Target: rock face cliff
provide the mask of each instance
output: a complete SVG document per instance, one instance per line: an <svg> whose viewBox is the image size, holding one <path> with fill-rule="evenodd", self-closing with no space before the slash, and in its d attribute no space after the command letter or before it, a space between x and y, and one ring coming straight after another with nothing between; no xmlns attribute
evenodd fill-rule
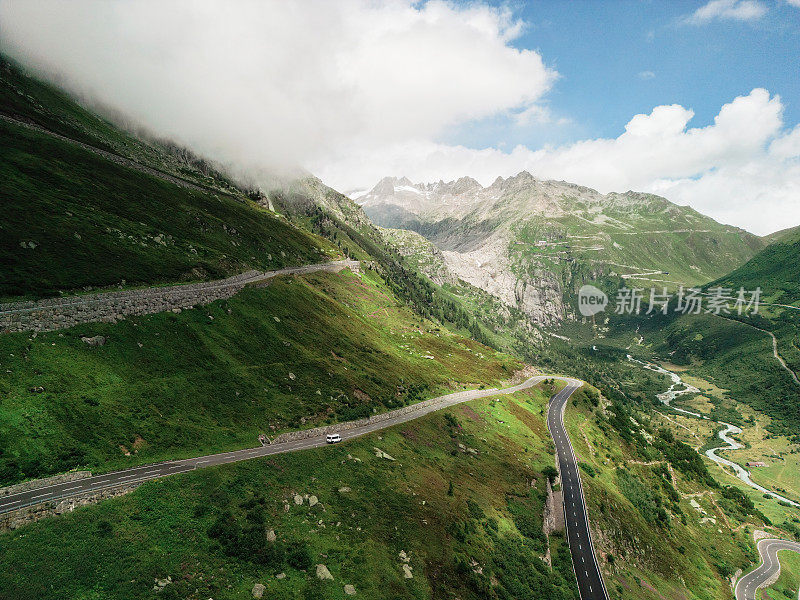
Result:
<svg viewBox="0 0 800 600"><path fill-rule="evenodd" d="M507 252L508 241L501 236L488 241L477 249L469 252L443 251L442 254L448 267L458 278L487 292L509 306L520 310L538 324L549 325L559 322L564 318L565 310L561 283L553 273L544 269L534 269L522 275L517 275L512 268L510 258Z"/></svg>
<svg viewBox="0 0 800 600"><path fill-rule="evenodd" d="M681 207L657 196L633 192L605 194L567 182L541 181L525 171L506 179L499 177L487 188L468 176L449 182L415 184L406 178L385 177L372 190L351 194L373 221L381 227L411 230L424 236L433 246L428 249L417 243L400 251L433 257L440 251L448 274L436 273L432 278L444 282L449 275L490 293L508 307L520 310L541 326L557 325L574 313L573 300L577 289L587 281L624 279L632 287L693 285L713 280L743 263L764 246L764 241L740 229L720 224L688 207Z"/></svg>

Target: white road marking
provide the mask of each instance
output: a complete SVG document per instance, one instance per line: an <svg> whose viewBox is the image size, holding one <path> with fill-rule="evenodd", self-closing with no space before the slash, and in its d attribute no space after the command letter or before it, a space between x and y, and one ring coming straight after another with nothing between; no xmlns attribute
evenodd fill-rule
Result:
<svg viewBox="0 0 800 600"><path fill-rule="evenodd" d="M124 483L128 485L145 481L152 477L161 477L197 469L201 465L228 463L259 454L263 456L326 446L322 438L316 438L303 443L286 443L270 448L259 448L227 452L209 456L209 458L192 459L142 466L106 474L112 478L87 481L90 486L81 491L91 491ZM387 419L381 423L355 429L348 434L347 439L351 439L426 415L432 412L464 402L492 395L503 395L531 387L545 378L537 377L527 380L524 384L503 390L463 392L436 399L414 412ZM563 455L565 450L569 448L573 460L572 464L564 464L565 482L571 484L567 488L567 493L573 507L575 491L572 487L574 477L580 491L581 483L575 463L575 458L567 434L558 431L558 442L559 456ZM548 425L564 429L563 416L569 396L581 385L570 387L571 384L551 399L551 405L561 403L559 413L552 413L548 421ZM8 510L22 499L0 505L0 509ZM130 479L137 476L142 469L151 469L138 479ZM133 473L113 479L113 476L126 471ZM580 531L574 531L576 541L582 537ZM577 518L577 512L573 510L573 517ZM576 529L579 522L575 521Z"/></svg>

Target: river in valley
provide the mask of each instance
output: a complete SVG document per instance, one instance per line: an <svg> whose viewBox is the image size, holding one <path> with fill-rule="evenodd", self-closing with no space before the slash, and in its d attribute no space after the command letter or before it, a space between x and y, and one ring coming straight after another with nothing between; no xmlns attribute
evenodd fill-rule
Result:
<svg viewBox="0 0 800 600"><path fill-rule="evenodd" d="M800 508L800 504L760 485L752 480L750 472L737 463L716 455L719 451L740 449L744 446L730 436L742 434L742 429L732 424L719 421L713 421L724 427L718 433L718 438L727 445L710 449L705 452L706 456L722 468L726 466L732 468L739 479L749 486L778 500ZM664 392L657 394L657 398L664 404L677 412L706 420L712 421L709 417L699 413L672 406L671 402L680 395L701 393L699 389L682 381L679 375L654 364L635 359L631 355L627 355L628 360L642 366L642 367L669 377L672 383L669 389Z"/></svg>

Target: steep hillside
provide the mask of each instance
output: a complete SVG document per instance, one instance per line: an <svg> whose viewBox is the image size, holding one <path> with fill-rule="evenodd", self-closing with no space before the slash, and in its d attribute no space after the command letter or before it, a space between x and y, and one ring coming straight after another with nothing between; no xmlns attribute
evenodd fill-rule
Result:
<svg viewBox="0 0 800 600"><path fill-rule="evenodd" d="M213 279L251 269L267 269L319 261L336 251L322 240L292 226L249 200L188 189L115 163L70 143L0 120L0 194L4 199L4 212L0 230L0 255L5 275L0 283L0 297L56 295L60 292L121 284L137 285L175 281Z"/></svg>
<svg viewBox="0 0 800 600"><path fill-rule="evenodd" d="M481 288L545 325L559 323L571 312L572 295L585 280L628 278L639 285L692 285L713 280L745 262L764 246L763 240L736 228L722 225L687 207L680 207L657 196L633 193L603 195L593 190L568 183L538 180L526 172L507 179L499 178L487 189L468 177L450 183L413 184L406 179L385 178L370 191L357 197L368 215L380 226L411 229L424 235L442 250L449 267L462 279Z"/></svg>
<svg viewBox="0 0 800 600"><path fill-rule="evenodd" d="M107 598L148 598L161 587L160 597L248 598L256 584L264 585L264 598L346 598L345 586L354 586L357 597L497 599L534 598L574 599L578 597L563 533L543 528L548 478L553 478L552 445L543 417L553 386L545 385L501 399L482 399L337 446L199 471L143 485L133 493L1 535L0 597L31 598L54 592L69 597L95 594ZM590 389L580 392L568 410L568 426L575 439L590 500L589 511L611 597L650 599L654 589L690 600L732 598L725 575L748 562L747 529L718 531L703 521L683 492L718 494L704 486L702 470L695 474L671 454L682 447L669 440L643 441L620 406L597 405L597 392ZM718 508L704 496L702 505L735 525L762 522L719 494ZM668 479L669 460L675 461L677 492ZM325 566L333 579L317 579L317 563Z"/></svg>
<svg viewBox="0 0 800 600"><path fill-rule="evenodd" d="M796 304L800 302L800 243L800 231L796 228L780 232L768 246L759 252L743 265L717 280L713 285L720 285L736 290L743 286L747 291L760 287L763 291L763 297L766 302L782 304Z"/></svg>
<svg viewBox="0 0 800 600"><path fill-rule="evenodd" d="M243 190L209 161L196 155L192 151L166 140L158 140L150 136L136 134L136 124L121 128L120 123L126 124L125 116L115 114L114 122L77 102L75 98L57 87L44 82L17 64L0 55L0 114L5 121L14 120L93 147L159 172L182 179L188 183L217 192L223 192L234 197L243 197Z"/></svg>
<svg viewBox="0 0 800 600"><path fill-rule="evenodd" d="M0 261L4 265L0 297L56 295L61 292L100 287L213 279L251 269L264 269L314 262L339 253L325 241L293 226L260 206L206 162L177 147L142 140L91 114L59 91L28 76L0 57L0 170L0 194L3 198L3 218L0 224Z"/></svg>
<svg viewBox="0 0 800 600"><path fill-rule="evenodd" d="M569 600L577 599L569 554L562 536L551 537L552 571L542 559L547 545L541 523L547 479L542 473L553 462L540 415L551 387L545 385L503 403L482 400L339 446L217 468L146 485L128 496L26 527L23 532L1 535L0 597L33 598L45 592L73 597L95 593L107 598L151 598L155 580L170 577L161 597L246 598L257 583L265 586L264 598L345 598L344 585L353 585L359 598L461 598L468 599L542 597ZM53 535L66 541L49 552L42 552L42 543ZM316 580L316 564L326 565L334 580ZM375 455L377 446L392 459ZM87 568L78 569L77 556ZM7 568L18 562L21 569Z"/></svg>
<svg viewBox="0 0 800 600"><path fill-rule="evenodd" d="M80 466L102 469L254 444L260 434L356 418L421 399L426 394L456 385L482 385L502 377L514 362L419 316L430 316L480 338L482 331L464 309L404 266L357 205L309 175L265 193L241 187L184 148L139 137L90 112L67 95L3 60L0 84L0 190L5 200L0 239L3 268L0 298L34 298L95 288L158 285L323 261L346 254L364 261L361 278L345 274L276 280L205 307L144 316L115 317L116 323L91 323L49 333L19 333L0 336L0 360L5 376L0 381L0 480L4 483L56 473ZM102 338L104 345L87 345L80 338ZM476 353L487 360L471 366Z"/></svg>
<svg viewBox="0 0 800 600"><path fill-rule="evenodd" d="M464 308L484 328L486 336L493 346L510 352L531 362L541 364L547 349L546 341L539 327L530 316L518 309L505 303L479 287L460 279L448 264L441 251L431 242L419 234L410 230L381 228L380 232L390 245L398 250L410 268L440 287L440 293L447 296L452 302ZM550 368L569 370L575 368L575 362L550 362Z"/></svg>
<svg viewBox="0 0 800 600"><path fill-rule="evenodd" d="M793 237L797 234L800 234L800 226L796 226L777 231L762 237L768 244L773 242L780 241L785 238Z"/></svg>
<svg viewBox="0 0 800 600"><path fill-rule="evenodd" d="M479 386L509 375L516 362L415 316L372 271L360 277L345 272L275 280L266 287L247 289L230 299L188 311L128 318L117 324L91 324L39 335L20 333L0 336L0 366L6 374L0 381L0 485L80 467L107 469L258 444L257 435L358 418L433 396L435 391L461 385ZM81 337L104 336L104 346L87 346Z"/></svg>
<svg viewBox="0 0 800 600"><path fill-rule="evenodd" d="M747 528L763 525L764 518L738 490L720 486L695 450L664 429L648 408L629 401L620 392L609 390L609 400L599 399L589 394L576 400L567 410L567 426L581 468L596 547L603 560L606 586L612 598L641 599L660 597L723 599L733 597L727 578L754 559Z"/></svg>

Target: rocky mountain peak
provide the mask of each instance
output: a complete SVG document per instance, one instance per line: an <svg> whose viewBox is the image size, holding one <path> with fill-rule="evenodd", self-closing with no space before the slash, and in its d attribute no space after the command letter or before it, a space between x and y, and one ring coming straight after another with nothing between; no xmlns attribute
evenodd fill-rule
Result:
<svg viewBox="0 0 800 600"><path fill-rule="evenodd" d="M503 177L498 176L488 189L491 189L495 191L503 191L511 189L519 189L536 184L537 180L530 172L523 170L517 174L504 179Z"/></svg>
<svg viewBox="0 0 800 600"><path fill-rule="evenodd" d="M502 189L503 184L505 180L502 176L498 176L494 181L489 187L488 189Z"/></svg>
<svg viewBox="0 0 800 600"><path fill-rule="evenodd" d="M393 177L384 177L373 187L370 193L371 195L388 196L393 196L397 179Z"/></svg>
<svg viewBox="0 0 800 600"><path fill-rule="evenodd" d="M463 194L483 189L480 183L471 177L465 176L452 183L451 190L453 194Z"/></svg>

